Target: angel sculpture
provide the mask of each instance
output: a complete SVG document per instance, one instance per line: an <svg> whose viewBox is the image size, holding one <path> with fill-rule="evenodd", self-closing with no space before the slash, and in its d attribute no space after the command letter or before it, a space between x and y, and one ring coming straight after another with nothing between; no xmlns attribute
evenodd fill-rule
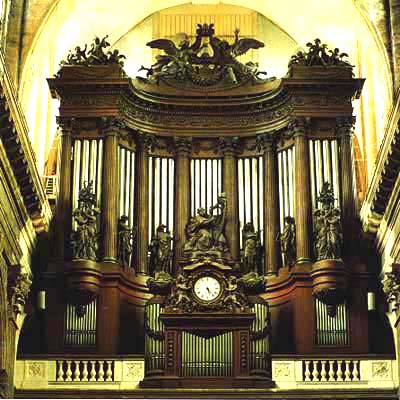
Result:
<svg viewBox="0 0 400 400"><path fill-rule="evenodd" d="M221 40L215 37L211 38L211 46L219 51L215 52L217 56L216 65L224 71L226 77L233 83L238 83L241 76L251 74L254 68L250 65L246 65L238 61L236 58L244 54L251 49L258 49L264 47L264 43L255 39L247 38L239 39L239 28L234 31L235 38L234 42L231 44L225 40ZM260 75L262 73L257 71Z"/></svg>
<svg viewBox="0 0 400 400"><path fill-rule="evenodd" d="M188 70L193 70L193 66L191 64L191 56L201 48L197 40L191 47L188 35L182 33L178 47L172 40L166 39L158 39L147 43L147 45L153 49L158 49L163 50L166 54L156 56L156 63L149 68L140 67L140 70L147 70L147 77L154 81L158 82L160 78L175 79L182 81L186 78Z"/></svg>

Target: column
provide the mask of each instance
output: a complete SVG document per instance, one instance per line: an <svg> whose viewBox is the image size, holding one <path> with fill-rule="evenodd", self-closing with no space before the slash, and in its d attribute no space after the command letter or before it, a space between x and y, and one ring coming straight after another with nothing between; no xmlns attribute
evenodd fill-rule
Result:
<svg viewBox="0 0 400 400"><path fill-rule="evenodd" d="M229 249L233 260L239 262L240 258L239 239L239 212L238 189L237 159L236 155L239 144L239 139L235 137L233 138L220 138L220 145L223 155L223 189L226 194L227 202L227 211L225 231Z"/></svg>
<svg viewBox="0 0 400 400"><path fill-rule="evenodd" d="M341 181L341 198L342 196L341 208L343 228L343 244L350 243L353 238L352 233L354 229L354 224L356 213L356 196L354 179L355 173L353 159L353 153L352 142L354 131L354 126L355 120L352 116L348 118L337 118L336 123L336 127L337 133L340 139Z"/></svg>
<svg viewBox="0 0 400 400"><path fill-rule="evenodd" d="M135 225L137 230L136 251L136 272L139 274L148 274L148 249L149 235L148 231L149 215L149 148L152 142L152 136L145 134L138 134L136 142L136 179L135 186L136 190L135 209Z"/></svg>
<svg viewBox="0 0 400 400"><path fill-rule="evenodd" d="M311 191L310 184L309 159L308 149L307 128L305 119L298 119L293 121L290 126L294 137L295 145L295 184L296 196L295 194L296 210L295 218L296 224L296 264L306 263L311 261L312 228L311 209L311 202L310 195Z"/></svg>
<svg viewBox="0 0 400 400"><path fill-rule="evenodd" d="M179 267L178 263L181 259L183 246L186 240L185 233L185 228L190 216L190 157L192 142L192 138L175 138L175 191L174 229L175 234L174 247L174 252L173 273L175 274L179 271Z"/></svg>
<svg viewBox="0 0 400 400"><path fill-rule="evenodd" d="M264 174L263 181L264 191L263 195L264 201L263 207L264 231L264 274L276 274L278 270L278 265L279 243L277 240L277 235L279 231L279 203L277 170L276 149L275 136L272 134L265 134L257 137L257 146L263 150L263 166Z"/></svg>
<svg viewBox="0 0 400 400"><path fill-rule="evenodd" d="M102 131L104 138L104 151L103 174L102 197L102 230L101 228L102 238L103 261L117 262L117 245L118 229L117 225L118 213L118 162L117 158L118 148L118 136L120 131L124 126L123 121L116 117L102 117Z"/></svg>
<svg viewBox="0 0 400 400"><path fill-rule="evenodd" d="M60 129L60 142L59 189L55 222L55 232L54 255L56 260L60 261L64 261L65 257L65 244L69 239L71 231L71 181L72 165L71 161L72 149L72 136L75 132L76 126L74 118L57 117L57 122Z"/></svg>

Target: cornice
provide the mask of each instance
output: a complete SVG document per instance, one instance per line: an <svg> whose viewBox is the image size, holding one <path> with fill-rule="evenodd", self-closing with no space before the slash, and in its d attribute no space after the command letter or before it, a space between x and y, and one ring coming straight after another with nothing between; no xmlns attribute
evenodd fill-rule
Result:
<svg viewBox="0 0 400 400"><path fill-rule="evenodd" d="M3 73L0 80L1 99L0 102L0 113L2 116L0 123L1 138L8 158L22 195L26 209L30 217L37 232L47 230L51 219L52 215L36 165L35 157L28 136L28 126L21 108L15 95L17 92L10 77L7 67L5 63L3 54L0 50L0 65Z"/></svg>
<svg viewBox="0 0 400 400"><path fill-rule="evenodd" d="M395 191L396 180L400 172L400 89L399 89L385 129L384 139L381 145L377 156L375 170L372 178L360 213L364 228L364 230L375 235L380 228L380 225L389 203Z"/></svg>

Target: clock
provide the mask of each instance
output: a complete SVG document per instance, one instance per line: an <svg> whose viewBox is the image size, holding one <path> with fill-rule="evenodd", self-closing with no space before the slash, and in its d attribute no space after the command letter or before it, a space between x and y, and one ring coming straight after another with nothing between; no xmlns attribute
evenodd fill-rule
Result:
<svg viewBox="0 0 400 400"><path fill-rule="evenodd" d="M194 282L193 289L195 296L203 302L211 303L217 299L220 295L222 291L222 288L219 280L212 276L207 275L199 278Z"/></svg>

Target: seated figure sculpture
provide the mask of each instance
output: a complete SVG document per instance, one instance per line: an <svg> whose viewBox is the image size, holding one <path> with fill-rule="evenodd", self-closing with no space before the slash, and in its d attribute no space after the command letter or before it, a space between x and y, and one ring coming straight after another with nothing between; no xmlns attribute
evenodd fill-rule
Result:
<svg viewBox="0 0 400 400"><path fill-rule="evenodd" d="M217 204L209 208L209 213L203 208L197 209L197 215L191 218L186 226L186 237L187 241L184 246L183 251L183 258L195 261L206 257L210 257L218 260L231 258L224 232L226 220L227 202L225 193L222 193L218 198Z"/></svg>

